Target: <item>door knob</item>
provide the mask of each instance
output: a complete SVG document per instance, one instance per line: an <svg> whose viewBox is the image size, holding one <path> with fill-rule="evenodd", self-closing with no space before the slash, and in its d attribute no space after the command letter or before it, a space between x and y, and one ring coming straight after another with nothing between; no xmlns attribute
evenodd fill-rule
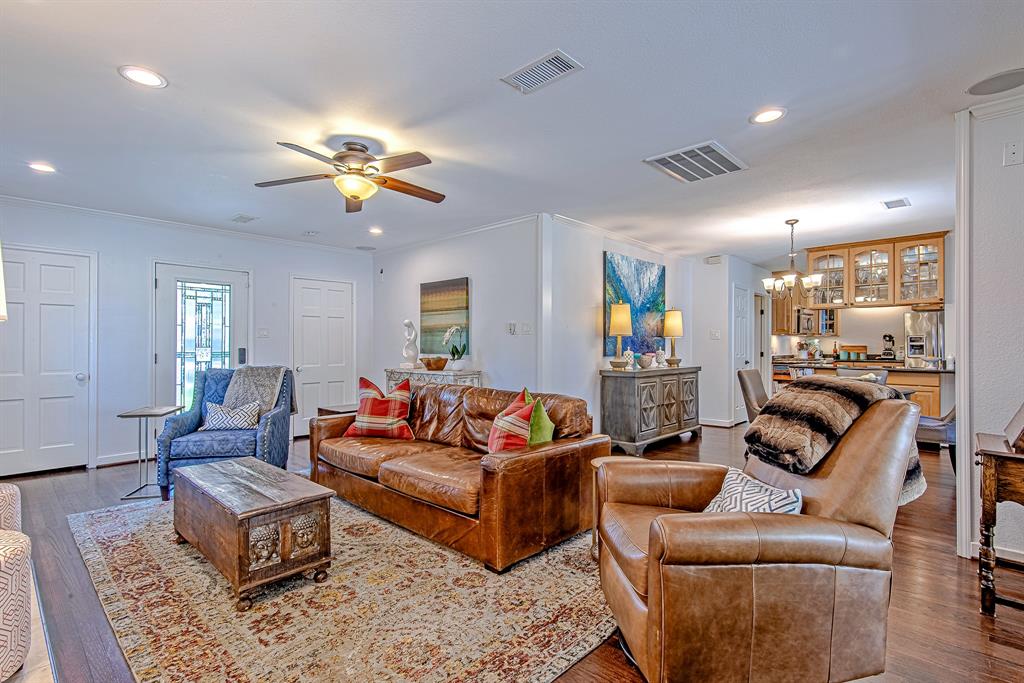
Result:
<svg viewBox="0 0 1024 683"><path fill-rule="evenodd" d="M298 373L302 372L302 368L303 369L301 365L299 365L295 367L295 372Z"/></svg>
<svg viewBox="0 0 1024 683"><path fill-rule="evenodd" d="M79 372L75 374L76 381L83 382L89 380L89 373Z"/></svg>

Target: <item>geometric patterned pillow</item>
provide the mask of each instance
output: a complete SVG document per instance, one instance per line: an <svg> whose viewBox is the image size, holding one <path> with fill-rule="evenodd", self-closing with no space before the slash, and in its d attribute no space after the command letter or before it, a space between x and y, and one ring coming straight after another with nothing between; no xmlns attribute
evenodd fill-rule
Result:
<svg viewBox="0 0 1024 683"><path fill-rule="evenodd" d="M233 409L222 405L209 402L206 403L207 413L205 422L198 431L230 430L241 429L256 429L258 425L260 416L260 401L254 401Z"/></svg>
<svg viewBox="0 0 1024 683"><path fill-rule="evenodd" d="M706 512L758 512L800 514L802 507L802 493L799 488L790 490L776 488L752 478L741 471L730 467L725 477L720 491L703 511Z"/></svg>
<svg viewBox="0 0 1024 683"><path fill-rule="evenodd" d="M396 386L393 392L385 397L378 387L368 379L361 377L359 381L359 404L354 422L348 428L344 434L345 437L361 436L411 440L415 439L407 420L411 406L411 385L408 379L404 380Z"/></svg>

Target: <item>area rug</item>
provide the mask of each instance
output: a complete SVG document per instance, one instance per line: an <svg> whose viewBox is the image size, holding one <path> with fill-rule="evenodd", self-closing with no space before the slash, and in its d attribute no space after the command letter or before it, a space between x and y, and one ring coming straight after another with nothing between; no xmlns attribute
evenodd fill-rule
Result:
<svg viewBox="0 0 1024 683"><path fill-rule="evenodd" d="M580 535L497 576L472 560L335 499L331 502L333 562L325 584L296 576L259 591L250 612L236 613L228 582L192 546L174 544L171 503L139 503L68 516L68 520L107 617L136 678L144 682L197 681L267 682L290 681L550 681L600 644L614 631L614 622L602 596L596 564L589 557L589 535Z"/></svg>

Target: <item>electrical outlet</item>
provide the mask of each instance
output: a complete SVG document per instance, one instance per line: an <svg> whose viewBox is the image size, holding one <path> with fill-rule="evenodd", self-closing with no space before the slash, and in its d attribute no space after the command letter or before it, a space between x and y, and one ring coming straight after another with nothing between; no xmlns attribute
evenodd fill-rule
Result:
<svg viewBox="0 0 1024 683"><path fill-rule="evenodd" d="M1005 142L1003 149L1003 167L1024 164L1024 140L1015 140L1017 141Z"/></svg>
<svg viewBox="0 0 1024 683"><path fill-rule="evenodd" d="M721 340L721 330L715 329L711 329L709 335L711 340Z"/></svg>
<svg viewBox="0 0 1024 683"><path fill-rule="evenodd" d="M533 335L533 328L532 323L526 321L517 323L517 334L524 335Z"/></svg>

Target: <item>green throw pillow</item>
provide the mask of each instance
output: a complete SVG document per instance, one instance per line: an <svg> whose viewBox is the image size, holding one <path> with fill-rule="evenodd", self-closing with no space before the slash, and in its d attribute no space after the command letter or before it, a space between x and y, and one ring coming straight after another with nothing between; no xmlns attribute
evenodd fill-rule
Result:
<svg viewBox="0 0 1024 683"><path fill-rule="evenodd" d="M536 401L536 406L533 411L530 423L530 434L528 444L531 446L551 442L553 438L554 424L548 416L541 402L534 399L526 392L528 404Z"/></svg>

